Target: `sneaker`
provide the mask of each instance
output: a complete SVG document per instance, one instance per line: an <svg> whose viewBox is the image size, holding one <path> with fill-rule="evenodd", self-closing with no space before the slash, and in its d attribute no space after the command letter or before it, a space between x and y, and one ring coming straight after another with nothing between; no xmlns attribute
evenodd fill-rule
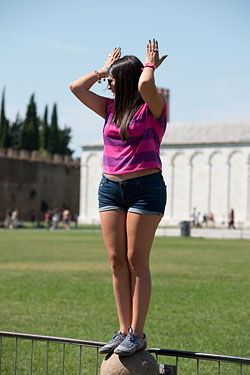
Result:
<svg viewBox="0 0 250 375"><path fill-rule="evenodd" d="M117 347L125 340L126 336L126 335L121 333L121 332L114 331L115 335L116 336L113 336L111 340L105 345L99 349L99 353L101 354L112 353L116 347Z"/></svg>
<svg viewBox="0 0 250 375"><path fill-rule="evenodd" d="M146 339L146 335L144 333L144 337L141 339L135 332L134 334L133 330L131 326L128 330L128 334L125 339L120 345L115 348L114 353L119 355L122 356L128 356L139 350L141 350L146 349L147 345Z"/></svg>

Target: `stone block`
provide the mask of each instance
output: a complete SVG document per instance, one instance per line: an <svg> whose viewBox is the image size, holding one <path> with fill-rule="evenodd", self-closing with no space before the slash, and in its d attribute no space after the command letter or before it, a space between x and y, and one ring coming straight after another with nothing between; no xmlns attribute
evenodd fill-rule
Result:
<svg viewBox="0 0 250 375"><path fill-rule="evenodd" d="M122 357L115 354L110 355L110 354L106 356L101 365L100 375L159 375L159 367L156 361L152 355L144 350L136 352L130 356L126 357Z"/></svg>
<svg viewBox="0 0 250 375"><path fill-rule="evenodd" d="M7 157L12 158L18 158L19 155L17 150L11 149L7 149Z"/></svg>
<svg viewBox="0 0 250 375"><path fill-rule="evenodd" d="M70 156L68 155L64 155L64 163L69 164L71 164L72 160Z"/></svg>
<svg viewBox="0 0 250 375"><path fill-rule="evenodd" d="M53 162L57 164L59 164L63 163L63 156L58 154L54 154L53 157Z"/></svg>
<svg viewBox="0 0 250 375"><path fill-rule="evenodd" d="M5 148L0 147L0 157L5 157L6 156L5 153Z"/></svg>
<svg viewBox="0 0 250 375"><path fill-rule="evenodd" d="M46 162L51 163L52 161L52 159L53 155L49 153L47 153L43 156L43 160Z"/></svg>
<svg viewBox="0 0 250 375"><path fill-rule="evenodd" d="M33 150L31 153L31 160L34 161L40 161L41 159L38 151L37 150Z"/></svg>
<svg viewBox="0 0 250 375"><path fill-rule="evenodd" d="M25 160L30 159L30 152L26 150L22 150L21 149L19 158Z"/></svg>

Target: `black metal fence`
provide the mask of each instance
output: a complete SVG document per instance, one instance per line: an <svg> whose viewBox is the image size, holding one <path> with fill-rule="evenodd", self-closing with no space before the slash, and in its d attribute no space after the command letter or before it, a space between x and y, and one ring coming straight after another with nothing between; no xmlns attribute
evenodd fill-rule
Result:
<svg viewBox="0 0 250 375"><path fill-rule="evenodd" d="M99 369L99 360L98 349L105 344L105 342L82 340L58 337L37 335L0 331L0 375L5 375L2 370L2 364L4 348L4 342L3 338L9 338L15 340L15 346L13 362L10 366L13 370L11 374L8 371L7 375L18 375L17 365L18 363L19 351L18 349L20 340L26 340L30 341L29 360L29 369L26 369L25 374L33 375L34 341L46 342L46 355L45 359L46 363L45 375L53 374L53 370L50 371L50 359L49 355L50 343L56 343L62 345L61 354L60 372L63 375L65 374L65 349L66 345L74 345L79 347L79 351L75 361L78 361L78 374L81 375L83 370L83 347L92 347L95 351L96 360L95 361L95 374L98 375ZM250 358L246 358L193 352L153 348L149 348L148 352L155 355L158 363L159 363L159 357L165 356L163 362L166 363L167 357L175 357L175 365L159 365L159 374L178 375L182 375L178 368L179 358L192 359L196 360L196 374L200 375L200 361L217 361L218 375L221 375L221 364L223 362L236 364L239 368L237 373L241 375L250 374ZM248 372L244 373L244 368L248 367Z"/></svg>
<svg viewBox="0 0 250 375"><path fill-rule="evenodd" d="M178 373L178 368L179 358L183 358L187 359L187 358L196 360L196 374L199 375L200 373L200 361L213 361L217 362L218 375L222 374L221 373L221 363L227 363L236 364L238 367L238 371L232 373L237 374L244 375L243 368L244 366L250 366L250 359L250 358L237 357L212 354L195 352L188 351L184 351L165 349L152 348L148 350L149 352L156 355L157 362L159 362L159 356L170 357L175 357L176 361L174 366L170 366L169 372L164 372L164 368L160 374L177 375ZM250 374L250 367L249 368L246 374ZM231 372L227 372L228 375L231 375Z"/></svg>

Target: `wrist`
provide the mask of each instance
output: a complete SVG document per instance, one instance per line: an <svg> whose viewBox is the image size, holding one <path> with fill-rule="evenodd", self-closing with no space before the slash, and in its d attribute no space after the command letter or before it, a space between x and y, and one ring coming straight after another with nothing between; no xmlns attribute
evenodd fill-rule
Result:
<svg viewBox="0 0 250 375"><path fill-rule="evenodd" d="M108 75L108 69L104 68L100 68L102 69L95 70L94 72L96 75L96 77L98 81L98 83L101 83L101 81L103 78L105 82L105 79Z"/></svg>
<svg viewBox="0 0 250 375"><path fill-rule="evenodd" d="M104 78L108 77L109 73L109 67L105 66L103 67L98 70L98 71L102 77L103 78Z"/></svg>
<svg viewBox="0 0 250 375"><path fill-rule="evenodd" d="M144 70L142 69L147 68L153 69L153 72L156 68L155 64L151 63L145 63L144 68L141 69Z"/></svg>

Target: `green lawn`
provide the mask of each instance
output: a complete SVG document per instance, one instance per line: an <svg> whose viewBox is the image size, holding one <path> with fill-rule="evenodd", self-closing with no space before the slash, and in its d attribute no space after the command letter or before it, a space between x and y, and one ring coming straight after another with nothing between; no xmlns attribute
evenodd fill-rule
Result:
<svg viewBox="0 0 250 375"><path fill-rule="evenodd" d="M80 230L49 232L43 229L23 229L14 231L8 230L0 230L0 330L101 341L107 341L118 324L112 288L110 267L100 231ZM192 238L156 238L151 255L151 265L153 286L151 303L145 327L149 347L154 347L250 357L250 241L242 240L211 240ZM12 375L13 371L15 340L3 338L2 353L2 375ZM35 343L33 374L45 374L46 344ZM65 374L78 374L78 363L74 362L78 355L79 348L66 349ZM29 363L25 353L29 353L29 343L20 341L19 348L18 374L28 374ZM84 349L85 374L95 374L95 349ZM53 374L61 374L61 348L51 343L51 351L54 362ZM185 375L195 374L195 360L180 360L180 367ZM201 374L218 374L215 363L201 365L202 370ZM222 366L221 374L237 374L238 367L233 364L230 368ZM244 368L243 374L250 374L250 366ZM161 363L166 363L166 358L160 357Z"/></svg>

